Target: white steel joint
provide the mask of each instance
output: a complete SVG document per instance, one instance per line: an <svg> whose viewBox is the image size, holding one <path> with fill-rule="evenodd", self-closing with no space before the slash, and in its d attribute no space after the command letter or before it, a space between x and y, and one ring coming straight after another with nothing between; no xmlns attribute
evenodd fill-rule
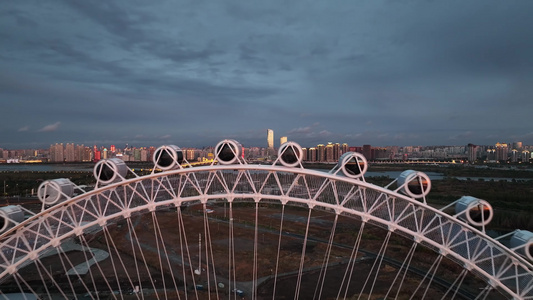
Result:
<svg viewBox="0 0 533 300"><path fill-rule="evenodd" d="M61 244L61 239L57 238L55 238L51 240L51 245L55 248L59 247Z"/></svg>
<svg viewBox="0 0 533 300"><path fill-rule="evenodd" d="M34 260L38 258L38 255L36 251L32 251L28 253L28 257L32 260Z"/></svg>

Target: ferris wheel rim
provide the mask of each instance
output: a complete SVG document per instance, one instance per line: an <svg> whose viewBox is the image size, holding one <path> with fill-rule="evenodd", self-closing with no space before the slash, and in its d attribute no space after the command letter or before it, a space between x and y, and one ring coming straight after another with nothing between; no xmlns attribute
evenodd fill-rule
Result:
<svg viewBox="0 0 533 300"><path fill-rule="evenodd" d="M272 165L255 165L240 164L236 165L219 165L169 170L162 172L156 172L143 176L139 176L107 185L99 186L95 189L71 198L61 203L56 204L18 224L0 236L3 239L13 233L23 229L28 225L41 218L45 218L54 211L91 197L95 195L100 195L107 191L113 190L119 187L146 180L167 177L167 176L194 173L220 171L257 171L280 172L314 176L335 181L340 181L373 190L407 202L415 207L420 207L448 220L483 238L508 256L532 270L533 266L526 260L513 251L504 246L498 241L492 238L463 221L434 208L425 203L396 192L361 180L313 170ZM118 212L87 224L78 226L79 231L66 233L56 238L55 243L60 242L80 232L84 233L86 229L97 225L102 228L107 225L108 220L124 218L134 212L155 209L161 206L173 205L177 206L185 202L223 198L248 198L259 197L263 199L279 200L283 203L295 202L309 204L311 199L298 198L285 195L271 195L256 193L231 193L211 195L203 194L186 198L156 201ZM315 201L311 204L323 207L333 209L338 215L339 211L370 220L385 226L392 225L391 221L373 216L366 212L350 209L342 205L336 205L318 201ZM399 230L414 238L416 237L440 250L450 250L442 245L405 227L396 224L395 230ZM487 279L495 278L473 263L468 264L469 260L465 259L459 254L452 251L447 253L466 264L464 268L472 268L479 272ZM516 293L497 280L494 284L503 289L512 296ZM55 245L50 242L39 248L41 252ZM24 262L22 260L11 266L17 267ZM7 269L3 273L14 271ZM26 256L26 260L31 259Z"/></svg>

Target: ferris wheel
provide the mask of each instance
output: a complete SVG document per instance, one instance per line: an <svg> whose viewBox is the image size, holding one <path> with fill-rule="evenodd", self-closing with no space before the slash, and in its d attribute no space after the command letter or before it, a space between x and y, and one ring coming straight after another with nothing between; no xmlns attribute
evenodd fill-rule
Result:
<svg viewBox="0 0 533 300"><path fill-rule="evenodd" d="M185 159L182 150L174 145L158 147L153 156L154 167L149 175L139 176L118 158L100 160L94 167L95 187L87 190L63 178L43 182L37 191L43 207L38 211L20 206L0 207L0 299L425 299L533 299L533 233L520 229L499 238L489 238L484 229L495 213L487 201L466 195L446 207L434 208L425 201L431 187L430 177L421 172L408 169L384 188L367 182L364 176L368 166L365 156L354 152L344 153L329 172L307 169L302 166L302 149L297 143L288 142L280 146L276 160L267 164L249 164L244 160L242 147L236 140L224 140L216 145L214 163L194 167Z"/></svg>

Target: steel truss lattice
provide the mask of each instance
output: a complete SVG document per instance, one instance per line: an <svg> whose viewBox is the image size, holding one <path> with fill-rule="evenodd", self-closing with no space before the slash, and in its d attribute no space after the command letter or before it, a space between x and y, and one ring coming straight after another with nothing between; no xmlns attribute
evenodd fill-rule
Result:
<svg viewBox="0 0 533 300"><path fill-rule="evenodd" d="M533 268L530 262L480 231L461 220L401 193L368 183L363 180L313 170L272 165L257 165L238 164L234 165L217 165L171 170L125 180L102 186L53 206L27 219L3 234L0 246L0 286L3 279L16 274L18 270L36 260L71 239L89 232L100 230L115 222L132 216L165 208L186 206L192 203L205 203L222 199L227 202L242 201L260 202L271 201L323 209L342 215L355 216L366 222L378 225L392 232L402 235L455 261L465 269L485 280L490 286L510 298L519 299L533 299Z"/></svg>

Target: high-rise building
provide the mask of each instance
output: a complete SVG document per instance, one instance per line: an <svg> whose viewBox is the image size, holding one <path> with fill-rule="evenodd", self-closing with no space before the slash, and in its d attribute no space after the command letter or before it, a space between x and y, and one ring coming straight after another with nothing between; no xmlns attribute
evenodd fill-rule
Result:
<svg viewBox="0 0 533 300"><path fill-rule="evenodd" d="M76 161L75 158L75 148L73 143L67 143L65 149L65 161L68 162L72 162Z"/></svg>
<svg viewBox="0 0 533 300"><path fill-rule="evenodd" d="M55 162L55 147L54 145L50 145L49 152L49 158L50 162ZM7 153L2 156L5 160L7 157ZM7 152L6 150L5 152Z"/></svg>
<svg viewBox="0 0 533 300"><path fill-rule="evenodd" d="M345 153L349 152L349 147L347 143L343 143L342 146L341 155Z"/></svg>
<svg viewBox="0 0 533 300"><path fill-rule="evenodd" d="M362 152L362 153L368 161L369 160L373 160L374 158L372 156L372 149L371 145L363 145Z"/></svg>
<svg viewBox="0 0 533 300"><path fill-rule="evenodd" d="M302 161L308 161L308 149L306 148L302 148Z"/></svg>
<svg viewBox="0 0 533 300"><path fill-rule="evenodd" d="M362 147L360 147L352 146L348 148L350 152L355 152L360 153L362 154L363 152Z"/></svg>
<svg viewBox="0 0 533 300"><path fill-rule="evenodd" d="M468 154L468 161L470 162L474 162L476 160L477 156L477 151L478 147L477 146L472 144L468 144L467 148Z"/></svg>
<svg viewBox="0 0 533 300"><path fill-rule="evenodd" d="M148 148L147 150L144 146L142 149L141 147L140 154L140 161L148 161L150 160L149 153Z"/></svg>
<svg viewBox="0 0 533 300"><path fill-rule="evenodd" d="M320 162L324 162L326 159L325 150L325 146L324 144L321 144L317 145L317 155L316 160Z"/></svg>
<svg viewBox="0 0 533 300"><path fill-rule="evenodd" d="M341 147L339 143L335 143L333 146L333 161L338 161L340 157L341 153Z"/></svg>
<svg viewBox="0 0 533 300"><path fill-rule="evenodd" d="M101 153L98 149L97 145L94 145L93 150L93 158L96 163L98 161L101 160Z"/></svg>
<svg viewBox="0 0 533 300"><path fill-rule="evenodd" d="M308 154L308 161L313 162L317 161L317 149L314 147L313 147L309 149Z"/></svg>
<svg viewBox="0 0 533 300"><path fill-rule="evenodd" d="M82 161L88 162L94 159L94 154L92 152L90 147L86 147L82 145L81 146L83 149Z"/></svg>
<svg viewBox="0 0 533 300"><path fill-rule="evenodd" d="M148 148L148 161L153 158L156 148L153 146L152 146Z"/></svg>
<svg viewBox="0 0 533 300"><path fill-rule="evenodd" d="M328 142L327 146L326 144L325 155L325 161L330 162L334 162L334 145L330 142Z"/></svg>
<svg viewBox="0 0 533 300"><path fill-rule="evenodd" d="M526 150L523 150L522 153L521 158L522 162L524 162L528 163L531 158L531 154L530 151Z"/></svg>
<svg viewBox="0 0 533 300"><path fill-rule="evenodd" d="M64 162L64 148L62 143L56 143L55 145L51 145L50 150L50 161L53 162Z"/></svg>
<svg viewBox="0 0 533 300"><path fill-rule="evenodd" d="M390 151L388 148L378 147L372 149L372 154L373 160L376 159L384 160L385 159L390 159Z"/></svg>
<svg viewBox="0 0 533 300"><path fill-rule="evenodd" d="M508 145L505 143L496 143L495 148L496 146L496 160L498 161L502 161L507 160L508 156Z"/></svg>
<svg viewBox="0 0 533 300"><path fill-rule="evenodd" d="M75 146L74 155L74 160L79 162L83 160L83 153L84 149L83 145L77 145Z"/></svg>
<svg viewBox="0 0 533 300"><path fill-rule="evenodd" d="M287 142L287 138L288 137L284 136L280 138L280 145L282 145Z"/></svg>
<svg viewBox="0 0 533 300"><path fill-rule="evenodd" d="M269 149L274 149L274 131L270 129L267 129L267 144Z"/></svg>
<svg viewBox="0 0 533 300"><path fill-rule="evenodd" d="M496 154L494 153L496 153L495 149L491 148L490 148L488 149L487 150L487 160L490 161L495 161L496 159Z"/></svg>
<svg viewBox="0 0 533 300"><path fill-rule="evenodd" d="M196 157L195 149L187 149L186 152L186 160L190 162L195 161Z"/></svg>
<svg viewBox="0 0 533 300"><path fill-rule="evenodd" d="M133 160L136 161L141 161L141 149L137 148L134 148L133 151Z"/></svg>

